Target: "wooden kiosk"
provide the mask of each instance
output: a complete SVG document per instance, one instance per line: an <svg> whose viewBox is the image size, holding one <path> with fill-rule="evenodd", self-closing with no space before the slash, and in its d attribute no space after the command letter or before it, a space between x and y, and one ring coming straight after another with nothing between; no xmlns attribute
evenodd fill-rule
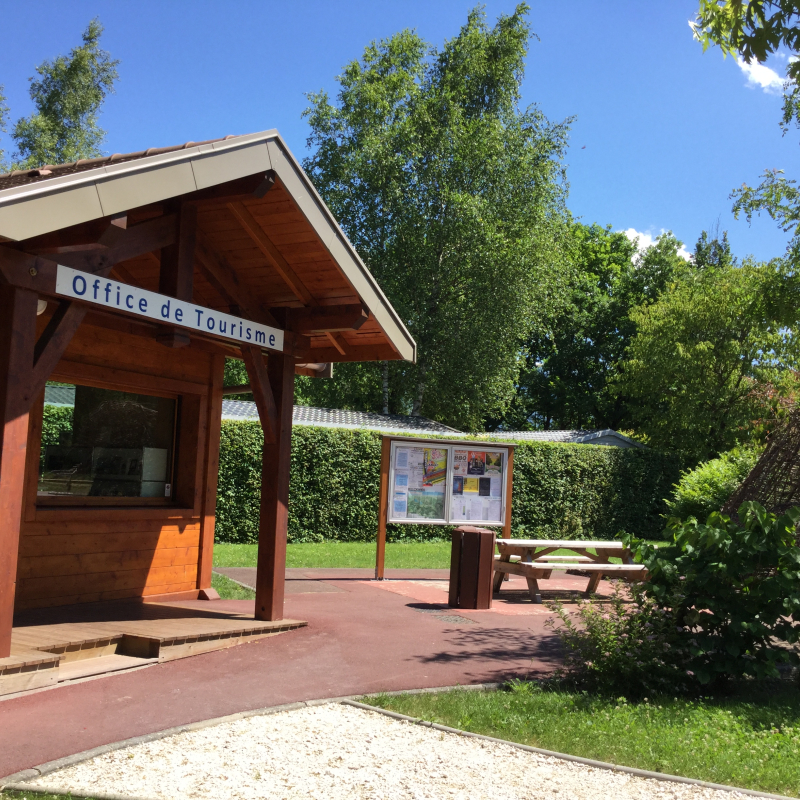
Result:
<svg viewBox="0 0 800 800"><path fill-rule="evenodd" d="M331 362L416 358L414 341L276 131L254 134L0 175L0 643L0 693L38 684L18 675L44 669L36 642L14 640L13 614L63 606L61 621L80 617L87 604L128 598L162 603L210 597L224 358L244 359L265 435L255 620L282 620L294 374L320 375ZM41 431L46 391L72 397L71 430ZM130 647L147 649L133 632L127 634ZM3 677L17 674L13 688L3 690Z"/></svg>

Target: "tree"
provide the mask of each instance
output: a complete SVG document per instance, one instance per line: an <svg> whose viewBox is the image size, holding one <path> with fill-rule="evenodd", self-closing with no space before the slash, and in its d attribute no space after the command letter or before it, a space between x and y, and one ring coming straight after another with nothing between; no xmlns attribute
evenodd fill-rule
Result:
<svg viewBox="0 0 800 800"><path fill-rule="evenodd" d="M687 266L677 252L682 244L670 234L664 234L640 255L636 245L623 233L596 225L587 226L579 223L573 226L575 273L571 282L569 300L545 330L533 332L524 345L525 364L521 372L514 401L502 418L489 421L489 428L616 428L629 426L626 398L609 391L609 382L616 372L636 328L629 314L635 306L655 301L677 272Z"/></svg>
<svg viewBox="0 0 800 800"><path fill-rule="evenodd" d="M693 27L696 36L706 50L711 45L719 46L724 54L739 55L748 65L754 60L762 64L782 47L790 51L791 57L787 59L783 112L781 127L785 136L793 122L800 128L800 4L796 0L700 0L700 5ZM784 231L792 234L787 254L795 264L800 263L800 193L795 180L785 178L783 170L771 169L763 173L761 183L754 188L745 184L731 194L735 201L733 210L736 217L742 214L750 221L753 215L765 212L777 222Z"/></svg>
<svg viewBox="0 0 800 800"><path fill-rule="evenodd" d="M753 438L753 423L764 413L765 387L779 390L782 384L794 383L790 370L797 365L797 340L788 326L795 321L800 292L793 269L782 259L763 264L747 260L740 266L732 256L726 240L712 242L704 234L695 252L695 268L670 285L655 303L638 307L630 315L638 331L631 340L623 366L613 385L616 391L630 397L633 421L653 446L679 452L689 465L706 460Z"/></svg>
<svg viewBox="0 0 800 800"><path fill-rule="evenodd" d="M6 97L4 93L4 86L0 84L0 133L6 133L9 113ZM0 171L7 171L7 166L5 159L5 151L0 147Z"/></svg>
<svg viewBox="0 0 800 800"><path fill-rule="evenodd" d="M17 121L11 133L18 150L14 168L26 169L96 157L102 154L100 147L105 137L105 131L98 126L99 111L106 96L114 91L114 82L118 79L117 66L119 61L111 59L109 54L98 46L103 27L96 18L91 21L82 36L83 44L73 49L68 56L59 56L52 61L46 60L35 69L40 78L31 80L30 95L36 108L34 113ZM0 101L0 121L3 121L3 105Z"/></svg>
<svg viewBox="0 0 800 800"><path fill-rule="evenodd" d="M518 103L530 33L526 5L519 5L511 16L501 16L490 30L481 11L473 9L460 33L440 49L430 48L415 32L407 30L367 47L361 59L345 66L335 105L324 91L309 95L312 155L304 167L418 342L418 364L349 365L339 369L333 382L306 382L303 389L312 402L324 404L334 398L347 407L425 414L461 427L478 428L485 414L500 411L510 400L519 368L518 346L557 294L567 230L566 189L562 161L569 122L551 124L535 106L520 110Z"/></svg>

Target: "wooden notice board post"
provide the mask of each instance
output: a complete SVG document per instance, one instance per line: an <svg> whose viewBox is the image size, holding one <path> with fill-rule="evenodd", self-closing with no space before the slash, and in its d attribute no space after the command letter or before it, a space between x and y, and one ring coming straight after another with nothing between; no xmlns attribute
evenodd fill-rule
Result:
<svg viewBox="0 0 800 800"><path fill-rule="evenodd" d="M448 439L427 439L399 436L382 436L375 580L384 580L387 524L476 525L502 528L504 538L511 537L511 508L513 485L514 444L506 442L476 441Z"/></svg>

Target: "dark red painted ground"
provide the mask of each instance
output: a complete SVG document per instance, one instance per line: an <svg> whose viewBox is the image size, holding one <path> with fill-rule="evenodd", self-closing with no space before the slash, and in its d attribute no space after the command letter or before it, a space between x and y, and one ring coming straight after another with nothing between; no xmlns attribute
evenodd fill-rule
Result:
<svg viewBox="0 0 800 800"><path fill-rule="evenodd" d="M103 744L199 720L301 700L413 688L498 681L551 670L559 658L555 638L543 625L550 613L525 599L521 578L505 584L493 611L471 612L445 609L444 574L433 576L439 580L408 580L371 583L359 572L348 578L347 573L326 571L331 586L342 591L293 592L286 597L285 617L308 620L308 627L252 643L155 666L0 701L0 776ZM585 578L568 576L548 584L554 589L585 588ZM251 601L215 601L212 606L252 612ZM323 571L306 571L310 577L321 578ZM209 609L209 603L197 602L198 607Z"/></svg>

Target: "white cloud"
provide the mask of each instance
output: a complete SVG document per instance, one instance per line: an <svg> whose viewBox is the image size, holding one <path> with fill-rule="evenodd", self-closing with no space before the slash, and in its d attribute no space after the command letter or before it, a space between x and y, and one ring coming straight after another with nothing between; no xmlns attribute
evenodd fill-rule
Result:
<svg viewBox="0 0 800 800"><path fill-rule="evenodd" d="M654 235L651 231L645 232L640 232L633 228L622 231L630 240L636 242L638 250L640 253L652 246L660 235L666 232L666 229L661 229L658 234ZM680 257L687 261L691 259L691 253L682 245L677 253Z"/></svg>
<svg viewBox="0 0 800 800"><path fill-rule="evenodd" d="M784 80L778 73L763 64L754 61L748 65L741 57L737 57L737 64L747 78L747 86L751 88L761 88L765 93L772 94L781 94L783 90Z"/></svg>

